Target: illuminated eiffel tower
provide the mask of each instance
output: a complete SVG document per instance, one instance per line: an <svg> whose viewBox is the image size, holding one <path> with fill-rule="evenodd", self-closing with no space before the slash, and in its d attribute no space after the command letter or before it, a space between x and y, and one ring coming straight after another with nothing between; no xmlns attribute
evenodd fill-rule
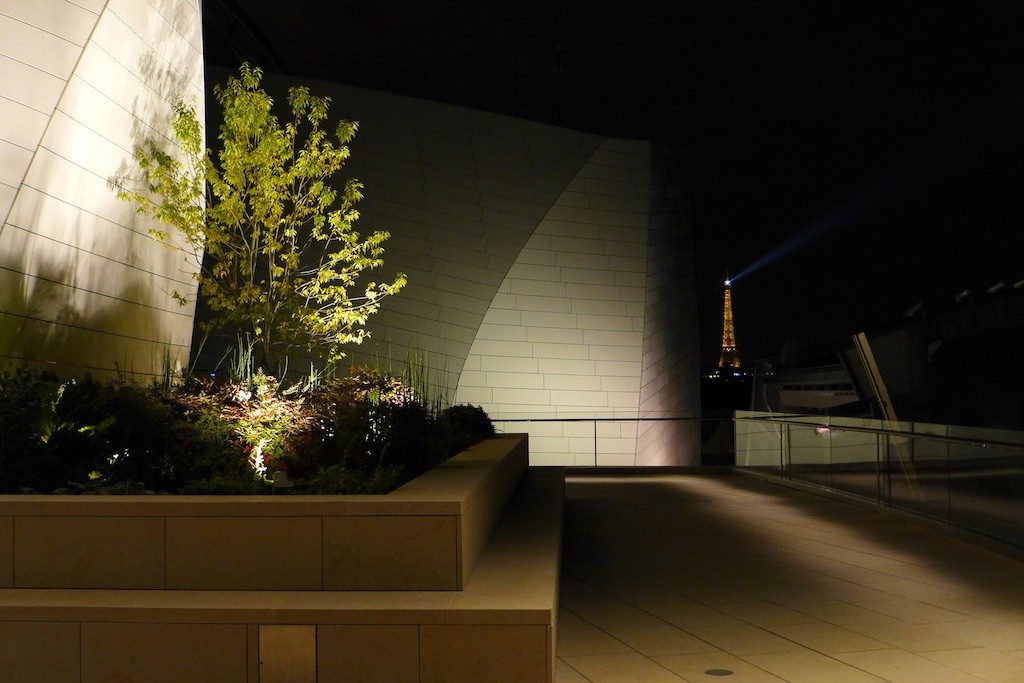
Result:
<svg viewBox="0 0 1024 683"><path fill-rule="evenodd" d="M721 355L718 364L718 369L727 368L740 368L740 362L734 334L733 320L731 302L731 280L725 279L723 331Z"/></svg>

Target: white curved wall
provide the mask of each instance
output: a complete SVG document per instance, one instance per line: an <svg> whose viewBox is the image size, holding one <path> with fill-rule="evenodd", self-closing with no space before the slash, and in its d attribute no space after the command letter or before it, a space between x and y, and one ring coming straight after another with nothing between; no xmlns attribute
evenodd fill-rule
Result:
<svg viewBox="0 0 1024 683"><path fill-rule="evenodd" d="M376 359L405 360L407 351L424 353L434 379L445 377L455 401L481 405L504 431L528 431L532 464L594 464L594 418L616 418L597 426L600 465L671 465L700 463L696 422L640 421L638 418L699 417L699 363L693 251L679 159L649 142L612 139L478 111L323 82L308 82L311 91L332 96L332 115L361 122L343 176L359 178L366 186L357 231L390 230L384 257L387 273L402 270L410 283L370 320L371 341L351 350L353 363ZM282 101L290 80L268 75L263 84ZM217 72L210 80L221 82L228 72Z"/></svg>
<svg viewBox="0 0 1024 683"><path fill-rule="evenodd" d="M534 464L590 464L594 455L592 422L513 422L517 419L619 418L599 424L600 464L693 464L699 458L693 431L675 422L640 422L637 418L699 416L699 374L691 239L676 161L651 143L611 139L452 106L317 82L311 89L334 96L334 114L361 121L347 173L366 183L359 230L388 229L386 270L407 272L410 285L370 322L373 342L353 350L353 362L387 358L401 362L409 351L424 354L435 378L450 387L454 400L481 405L506 431L529 431ZM106 1L19 0L0 7L0 218L0 357L50 363L67 373L128 371L159 375L166 355L183 363L189 351L194 310L178 308L167 292L195 287L179 255L149 239L146 225L107 188L107 179L143 137L165 132L176 96L192 96L202 114L204 82L198 0L112 0ZM283 95L287 81L268 77L265 85Z"/></svg>
<svg viewBox="0 0 1024 683"><path fill-rule="evenodd" d="M148 236L148 225L137 217L130 206L117 200L106 182L144 136L166 133L173 103L179 95L195 102L202 117L204 84L199 0L9 0L0 6L0 205L0 360L44 362L67 376L88 371L100 376L120 371L159 376L166 360L188 362L194 308L178 306L167 293L172 290L195 291L190 273L177 252L163 247Z"/></svg>

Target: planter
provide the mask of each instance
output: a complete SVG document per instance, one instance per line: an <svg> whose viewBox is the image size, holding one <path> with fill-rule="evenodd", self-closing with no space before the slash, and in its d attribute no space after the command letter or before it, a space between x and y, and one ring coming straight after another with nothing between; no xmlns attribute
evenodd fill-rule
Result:
<svg viewBox="0 0 1024 683"><path fill-rule="evenodd" d="M354 591L407 590L462 591L504 509L528 467L527 435L507 435L481 442L387 495L281 496L0 496L0 588Z"/></svg>

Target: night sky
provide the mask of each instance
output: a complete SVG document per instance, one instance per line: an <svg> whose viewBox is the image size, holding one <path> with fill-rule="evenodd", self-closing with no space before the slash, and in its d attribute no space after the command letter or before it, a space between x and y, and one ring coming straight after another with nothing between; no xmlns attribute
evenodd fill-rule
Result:
<svg viewBox="0 0 1024 683"><path fill-rule="evenodd" d="M267 69L436 100L617 137L648 139L674 147L685 161L696 247L703 365L714 365L721 342L722 279L734 275L733 304L738 348L744 363L778 354L787 338L810 350L892 323L915 304L942 306L964 289L979 293L999 281L1010 285L1024 279L1021 236L1024 178L1024 1L958 2L752 2L713 0L698 2L523 0L515 2L309 0L305 2L206 0L207 17L228 8L246 17L276 53L260 57ZM237 57L219 53L223 22L208 22L206 49L209 62L237 67ZM344 116L344 103L336 103L335 115Z"/></svg>

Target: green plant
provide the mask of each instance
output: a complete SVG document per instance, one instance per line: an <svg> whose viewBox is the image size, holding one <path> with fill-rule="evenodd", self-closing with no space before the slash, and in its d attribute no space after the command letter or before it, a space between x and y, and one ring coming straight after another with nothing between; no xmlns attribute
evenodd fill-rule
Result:
<svg viewBox="0 0 1024 683"><path fill-rule="evenodd" d="M368 472L351 469L336 464L319 470L298 491L302 493L317 494L375 494L386 493L394 489L402 481L402 469L394 465L375 468Z"/></svg>
<svg viewBox="0 0 1024 683"><path fill-rule="evenodd" d="M62 381L55 374L24 365L12 372L6 371L0 375L0 489L48 491L63 486L72 480L84 478L98 457L98 443L111 424L102 387L88 375L79 381Z"/></svg>
<svg viewBox="0 0 1024 683"><path fill-rule="evenodd" d="M216 478L233 479L252 475L267 479L271 461L278 455L281 444L288 432L302 424L302 401L287 401L278 396L276 380L256 372L248 385L236 382L216 384L193 381L171 392L167 399L175 404L180 415L177 438L185 447L183 451L191 454L190 468L194 475L185 483Z"/></svg>
<svg viewBox="0 0 1024 683"><path fill-rule="evenodd" d="M495 428L489 417L482 407L465 404L458 404L445 408L437 417L437 427L441 441L444 445L444 452L449 456L462 450L484 439L495 437Z"/></svg>
<svg viewBox="0 0 1024 683"><path fill-rule="evenodd" d="M149 387L139 386L124 379L97 388L102 395L100 403L102 426L95 437L92 479L94 485L108 487L127 482L144 482L143 488L147 487L160 490L173 489L177 483L175 458L182 454L173 437L172 425L176 422L173 406L166 400L168 390L159 382Z"/></svg>
<svg viewBox="0 0 1024 683"><path fill-rule="evenodd" d="M238 75L213 88L223 114L217 153L203 149L203 132L194 109L179 102L171 129L183 159L166 152L163 143L152 138L135 150L135 163L142 176L142 188L135 187L126 168L110 179L120 198L133 203L139 213L155 218L164 228L152 231L153 236L170 244L180 235L189 251L202 296L214 314L206 329L233 326L259 343L261 367L270 371L294 349L304 348L333 365L344 357L344 345L363 341L367 317L378 310L382 298L398 292L407 281L401 272L390 282L368 282L360 295L349 294L360 274L380 266L387 232L377 231L363 238L352 228L359 214L354 205L362 198L362 184L349 178L338 192L328 181L344 166L358 123L342 120L336 126L334 143L322 126L327 119L330 98L314 96L304 87L290 88L287 102L291 119L281 125L273 112L273 100L261 87L262 71L243 63ZM174 296L183 302L188 297L175 291Z"/></svg>
<svg viewBox="0 0 1024 683"><path fill-rule="evenodd" d="M234 477L215 476L208 479L194 481L184 486L180 493L187 495L243 495L266 494L271 492L271 484L261 477L248 474L241 474Z"/></svg>
<svg viewBox="0 0 1024 683"><path fill-rule="evenodd" d="M56 418L55 408L61 384L55 375L24 366L13 371L5 370L0 374L0 423L3 427L0 431L0 467L10 466L12 462L22 459L35 450L42 433L48 431Z"/></svg>
<svg viewBox="0 0 1024 683"><path fill-rule="evenodd" d="M394 446L398 447L397 452L403 452L404 446L395 441L405 441L404 434L410 431L422 430L429 416L426 410L417 402L412 390L400 377L373 367L353 367L348 377L338 379L326 384L313 399L326 425L335 462L350 469L369 472L390 462Z"/></svg>
<svg viewBox="0 0 1024 683"><path fill-rule="evenodd" d="M282 468L276 461L284 461L295 449L291 442L301 440L308 449L314 446L313 440L307 437L318 432L319 424L316 417L305 405L306 396L299 394L285 395L280 391L276 380L258 373L250 390L240 386L234 393L233 400L223 411L224 418L230 421L248 456L248 464L260 477L269 478L274 471Z"/></svg>
<svg viewBox="0 0 1024 683"><path fill-rule="evenodd" d="M271 493L273 473L283 470L293 485L289 493L382 493L410 480L480 438L493 434L493 427L481 408L457 405L436 413L416 396L417 392L400 376L374 368L354 368L348 378L321 378L283 390L276 380L255 369L244 382L214 383L186 375L185 381L170 386L160 380L143 387L125 378L103 383L90 378L62 381L51 373L24 367L0 375L0 490L92 494L202 493L207 494Z"/></svg>

